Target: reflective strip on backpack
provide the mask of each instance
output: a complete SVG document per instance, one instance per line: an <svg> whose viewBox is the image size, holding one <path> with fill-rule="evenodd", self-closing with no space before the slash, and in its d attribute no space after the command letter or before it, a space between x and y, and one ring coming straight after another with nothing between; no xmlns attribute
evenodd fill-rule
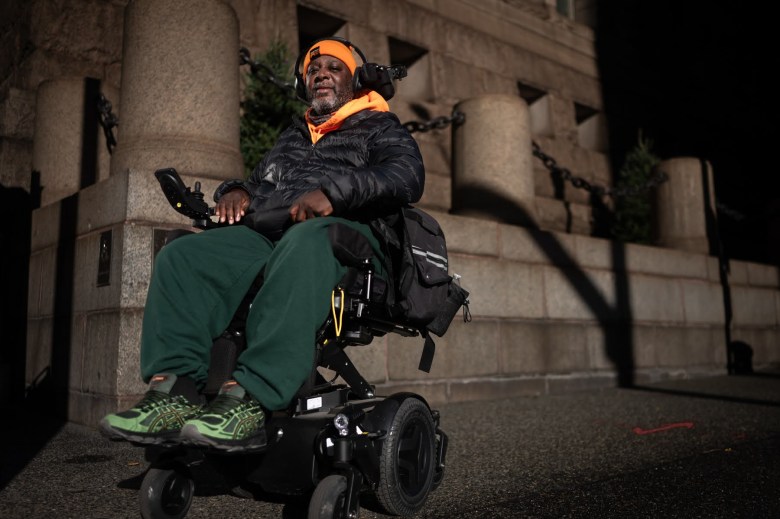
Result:
<svg viewBox="0 0 780 519"><path fill-rule="evenodd" d="M447 263L447 258L428 251L423 250L416 246L412 245L412 252L417 255L425 257L425 260L435 266L442 269L446 272L448 269Z"/></svg>

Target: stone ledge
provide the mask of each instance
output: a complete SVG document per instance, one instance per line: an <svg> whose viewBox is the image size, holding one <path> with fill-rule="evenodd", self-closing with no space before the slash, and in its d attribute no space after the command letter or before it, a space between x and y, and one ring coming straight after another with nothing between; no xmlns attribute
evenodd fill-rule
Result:
<svg viewBox="0 0 780 519"><path fill-rule="evenodd" d="M107 414L129 408L139 401L142 395L128 395L124 396L108 395L104 395L75 391L71 391L68 396L68 417L69 421L91 427L96 427L101 419Z"/></svg>
<svg viewBox="0 0 780 519"><path fill-rule="evenodd" d="M777 326L780 312L776 307L777 297L777 291L765 288L741 287L732 287L731 292L733 312L733 321L735 325L747 325L760 326L764 325Z"/></svg>
<svg viewBox="0 0 780 519"><path fill-rule="evenodd" d="M548 376L544 377L545 387L545 394L551 395L568 393L610 387L615 387L617 384L617 376L613 373L607 373L597 372L593 373L574 374L563 376Z"/></svg>
<svg viewBox="0 0 780 519"><path fill-rule="evenodd" d="M772 288L776 288L780 287L780 267L772 265L767 265L755 263L747 263L747 269L748 283L752 286L763 286Z"/></svg>
<svg viewBox="0 0 780 519"><path fill-rule="evenodd" d="M422 396L431 406L470 401L479 401L518 397L531 397L562 394L616 387L617 381L614 373L608 371L575 373L563 376L542 375L533 377L465 379L461 380L409 381L380 384L375 385L377 395L389 396L396 393L411 392ZM130 407L139 399L141 395L101 395L71 391L69 398L70 421L94 427L105 414ZM706 365L674 369L654 369L636 370L634 379L637 386L670 380L682 380L726 374L725 368ZM778 369L780 361L759 364L755 368Z"/></svg>

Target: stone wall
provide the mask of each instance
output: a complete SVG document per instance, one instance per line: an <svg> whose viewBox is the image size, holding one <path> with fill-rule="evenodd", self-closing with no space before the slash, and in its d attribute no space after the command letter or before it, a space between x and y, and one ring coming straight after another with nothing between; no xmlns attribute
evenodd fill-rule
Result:
<svg viewBox="0 0 780 519"><path fill-rule="evenodd" d="M389 62L389 35L427 50L427 55L411 68L410 76L424 83L422 90L412 87L413 98L403 94L411 79L399 83L399 93L390 105L403 121L449 115L455 103L478 95L503 93L518 96L518 83L536 90L531 113L534 127L545 129L534 134L540 145L579 175L597 183L608 184L610 175L604 150L593 144L589 126L604 127L598 115L578 124L574 104L588 107L597 114L602 109L592 30L559 16L549 2L530 0L523 2L453 0L444 2L418 0L405 2L312 1L278 0L271 1L229 0L240 23L240 42L254 53L264 49L274 39L283 41L292 49L297 48L296 4L347 21L339 33L359 43L371 60ZM4 185L30 188L36 93L40 84L53 79L87 77L97 79L110 96L116 114L120 112L118 93L121 82L125 0L37 0L33 2L8 1L3 24L4 49L0 61L0 180ZM586 195L567 186L561 194L554 191L549 173L538 165L535 175L543 226L548 229L589 234L592 228ZM428 187L422 204L443 210L450 209L450 132L438 131L418 136L427 167Z"/></svg>
<svg viewBox="0 0 780 519"><path fill-rule="evenodd" d="M29 392L33 394L41 387L67 380L67 400L62 405L72 420L93 425L108 412L132 404L145 389L139 377L139 340L144 305L154 257L166 232L174 228L188 227L188 220L171 210L154 177L146 172L126 170L69 197L36 210L33 215L29 284L26 377ZM100 244L109 236L107 274L100 264L101 256L106 254ZM213 191L220 182L202 177L204 190ZM195 179L184 175L185 181L191 185Z"/></svg>
<svg viewBox="0 0 780 519"><path fill-rule="evenodd" d="M754 369L780 363L780 273L778 267L733 261L725 284L722 280L718 259L704 254L637 245L629 245L583 236L534 230L482 220L434 212L447 234L452 270L462 275L462 285L470 291L472 322L464 325L457 317L446 336L437 341L437 354L430 375L415 371L422 344L418 340L389 337L384 346L389 351L356 351L356 364L370 371L373 382L390 391L400 388L414 389L434 401L454 401L522 394L538 394L615 384L639 384L670 377L684 377L726 372L728 339L751 346ZM727 333L725 307L729 304L733 316Z"/></svg>
<svg viewBox="0 0 780 519"><path fill-rule="evenodd" d="M385 391L411 387L436 402L549 392L726 370L726 340L750 345L756 367L780 363L780 285L777 268L732 261L728 277L701 239L707 223L686 216L706 210L700 175L680 166L678 179L696 198L664 195L670 209L684 219L664 222L668 248L623 245L591 237L594 223L589 199L582 190L557 186L539 161L529 156L531 139L575 174L604 186L611 180L592 30L556 15L552 1L452 0L361 1L355 0L153 0L19 0L5 3L0 68L0 184L31 189L32 164L47 164L40 177L44 189L63 188L33 212L27 307L26 384L31 393L53 381L71 420L92 424L106 412L126 405L145 389L138 379L138 337L153 258L165 231L189 223L170 209L151 174L156 167L178 166L191 186L197 180L209 194L220 180L240 172L237 150L238 78L237 55L228 50L241 44L258 53L276 38L298 47L298 9L321 12L345 22L336 33L352 40L373 60L388 63L399 41L425 50L390 104L404 122L449 115L456 105L473 114L460 130L447 129L415 134L427 167L426 193L421 203L443 223L452 255L451 265L471 294L472 323L455 322L439 344L430 375L416 371L421 342L386 336L367 348L354 348L352 356L371 381ZM51 146L75 132L50 107L75 103L78 94L45 85L80 85L86 77L99 82L121 119L114 156L97 156L92 183L84 184L83 152ZM471 212L453 204L453 187L461 183L496 189L527 213L527 220L513 224L489 212ZM524 114L516 129L490 139L473 126L496 124L513 109ZM478 152L519 156L516 166L473 159ZM464 151L472 161L460 169L453 156ZM506 113L495 112L496 99L506 100ZM153 13L161 4L180 8ZM171 12L183 19L168 27Z"/></svg>

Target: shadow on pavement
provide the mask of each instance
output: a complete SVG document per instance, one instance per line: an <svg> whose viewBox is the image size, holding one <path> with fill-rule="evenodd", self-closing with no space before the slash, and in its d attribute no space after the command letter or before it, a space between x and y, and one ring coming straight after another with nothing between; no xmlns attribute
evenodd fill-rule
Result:
<svg viewBox="0 0 780 519"><path fill-rule="evenodd" d="M736 403L740 403L776 407L780 407L780 396L776 399L770 399L756 398L744 396L736 396L705 392L660 387L656 385L652 386L646 386L638 385L631 388L633 390L653 393L713 400ZM729 375L729 378L736 379L743 379L748 383L752 378L755 382L761 379L768 381L772 379L780 379L780 372L776 371L764 371L760 372L753 372L734 375Z"/></svg>
<svg viewBox="0 0 780 519"><path fill-rule="evenodd" d="M66 424L64 420L48 417L36 412L27 412L16 409L3 410L3 426L0 435L0 484L0 490L4 489L16 475L20 473L61 429Z"/></svg>

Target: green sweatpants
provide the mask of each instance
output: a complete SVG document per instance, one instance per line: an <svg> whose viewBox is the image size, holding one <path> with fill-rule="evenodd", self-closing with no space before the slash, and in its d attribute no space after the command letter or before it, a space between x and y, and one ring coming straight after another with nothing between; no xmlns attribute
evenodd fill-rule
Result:
<svg viewBox="0 0 780 519"><path fill-rule="evenodd" d="M141 372L145 382L157 372L191 376L199 385L206 382L212 341L224 331L244 296L261 269L265 266L265 280L251 307L246 326L247 349L240 355L234 378L267 409L276 410L287 406L310 372L313 361L315 335L330 311L332 290L347 271L334 257L327 231L329 225L341 223L356 229L368 238L376 255L380 257L379 245L367 225L335 217L321 217L293 225L277 243L242 225L220 228L182 237L163 247L156 260L145 307L141 343Z"/></svg>

